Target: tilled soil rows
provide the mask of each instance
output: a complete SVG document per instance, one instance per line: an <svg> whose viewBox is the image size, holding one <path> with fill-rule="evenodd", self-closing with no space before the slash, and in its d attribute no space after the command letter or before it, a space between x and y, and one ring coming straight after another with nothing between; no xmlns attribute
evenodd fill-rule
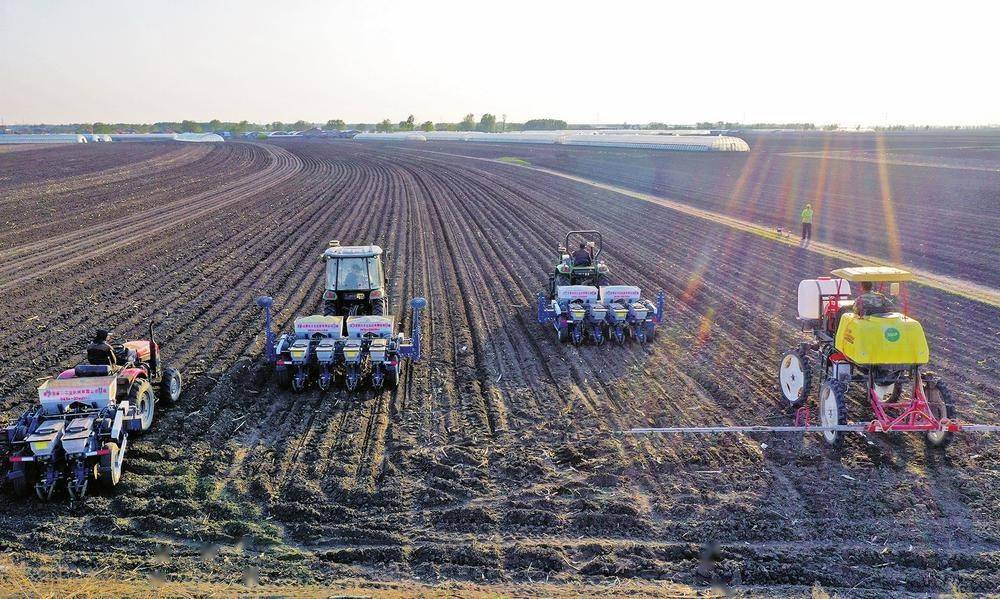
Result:
<svg viewBox="0 0 1000 599"><path fill-rule="evenodd" d="M644 578L700 585L719 583L793 594L818 583L839 591L876 596L889 592L990 591L1000 587L1000 470L996 438L963 436L945 453L927 450L917 436L850 438L840 452L826 449L817 436L631 437L619 433L633 426L789 422L778 401L774 367L783 351L801 339L793 319L797 282L844 264L614 193L516 167L372 144L294 141L278 145L218 145L191 161L75 189L53 197L0 195L3 220L39 230L34 236L2 233L0 408L9 418L31 403L36 378L74 364L91 329L108 324L122 337L137 337L155 309L171 312L160 331L166 358L185 371L187 390L132 447L123 483L113 495L93 496L83 505L8 500L0 504L1 547L38 567L122 568L173 578L312 582L344 577L597 582ZM277 389L259 359L261 317L252 300L263 292L274 296L279 326L319 309L323 265L315 259L328 239L381 245L390 252L391 308L410 329L409 297L426 296L425 359L407 369L398 390L379 394L311 391L297 395ZM614 279L668 294L666 322L651 346L572 348L534 320L534 294L544 288L561 235L570 228L601 228ZM932 343L934 368L952 387L963 419L996 421L998 309L920 286L909 298ZM76 206L80 219L46 217L60 202ZM868 419L859 397L851 396L852 419Z"/></svg>
<svg viewBox="0 0 1000 599"><path fill-rule="evenodd" d="M807 201L815 207L814 238L865 254L995 286L1000 285L1000 248L994 239L1000 220L1000 134L957 133L953 134L769 134L745 136L752 149L749 153L697 153L537 144L497 144L454 142L408 144L404 147L488 158L518 158L535 166L548 168L673 199L798 234L799 213Z"/></svg>

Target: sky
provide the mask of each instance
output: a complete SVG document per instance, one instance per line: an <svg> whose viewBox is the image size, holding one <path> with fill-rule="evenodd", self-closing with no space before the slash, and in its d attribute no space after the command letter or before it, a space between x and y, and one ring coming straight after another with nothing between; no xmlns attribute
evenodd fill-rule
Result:
<svg viewBox="0 0 1000 599"><path fill-rule="evenodd" d="M418 121L457 122L467 113L489 112L513 122L550 117L574 123L687 123L710 121L839 123L843 125L1000 123L997 26L1000 21L1000 3L951 1L725 2L709 0L672 2L506 0L502 2L218 0L124 1L0 0L0 116L6 123L137 122L222 119L258 122L342 119L348 122L400 121L412 113Z"/></svg>

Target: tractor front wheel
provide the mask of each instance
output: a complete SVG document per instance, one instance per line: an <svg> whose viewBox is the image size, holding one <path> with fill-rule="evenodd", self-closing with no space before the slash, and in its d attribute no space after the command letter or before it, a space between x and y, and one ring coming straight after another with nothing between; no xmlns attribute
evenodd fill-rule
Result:
<svg viewBox="0 0 1000 599"><path fill-rule="evenodd" d="M178 400L180 396L182 388L182 378L180 372L173 368L168 367L164 369L159 388L159 399L166 405L170 404Z"/></svg>
<svg viewBox="0 0 1000 599"><path fill-rule="evenodd" d="M782 357L778 372L778 383L787 407L793 409L803 405L811 393L813 366L808 352L802 348L798 347L789 351Z"/></svg>
<svg viewBox="0 0 1000 599"><path fill-rule="evenodd" d="M846 384L836 379L830 378L821 385L819 396L819 413L821 426L842 426L847 424L847 412L845 400L846 392ZM842 431L823 431L824 440L831 446L837 446L842 442L843 436Z"/></svg>
<svg viewBox="0 0 1000 599"><path fill-rule="evenodd" d="M926 380L924 384L924 393L930 410L934 417L939 420L945 419L952 420L956 419L956 413L954 401L947 386L941 380ZM950 444L953 439L954 433L947 431L927 431L925 440L929 446L943 448Z"/></svg>

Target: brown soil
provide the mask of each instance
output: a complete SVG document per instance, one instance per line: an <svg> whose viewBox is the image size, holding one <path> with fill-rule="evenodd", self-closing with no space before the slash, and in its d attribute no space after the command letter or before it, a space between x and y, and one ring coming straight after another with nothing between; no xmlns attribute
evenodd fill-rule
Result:
<svg viewBox="0 0 1000 599"><path fill-rule="evenodd" d="M355 143L293 141L280 145L224 144L187 164L69 193L81 215L111 203L124 207L105 218L56 219L46 215L49 196L0 203L8 233L2 233L0 411L11 417L31 403L36 378L73 364L90 330L108 324L122 337L139 337L147 317L161 307L172 313L160 332L167 358L185 370L187 391L132 448L120 489L72 508L67 502L0 502L0 547L33 573L80 569L207 584L239 582L249 573L262 584L321 584L346 579L494 584L645 584L660 580L705 590L718 583L762 594L808 594L815 583L835 593L867 596L957 590L988 593L1000 587L1000 464L996 437L961 437L944 453L927 450L918 436L849 438L842 451L829 451L816 436L636 437L619 434L632 426L725 423L785 423L773 375L781 352L801 339L793 320L796 283L845 263L626 196L518 167ZM344 392L290 394L277 389L259 361L261 319L252 299L263 292L275 296L278 325L319 308L321 265L313 259L329 239L382 245L391 252L392 307L410 328L406 299L427 296L426 359L407 369L399 391L350 397ZM534 321L534 293L543 289L561 236L570 228L600 228L615 279L668 294L666 321L653 345L573 348ZM909 299L932 341L934 369L950 382L962 418L987 423L998 419L996 339L1000 337L998 308L919 286ZM854 395L848 406L857 421L870 417ZM44 235L15 235L22 227L44 229Z"/></svg>

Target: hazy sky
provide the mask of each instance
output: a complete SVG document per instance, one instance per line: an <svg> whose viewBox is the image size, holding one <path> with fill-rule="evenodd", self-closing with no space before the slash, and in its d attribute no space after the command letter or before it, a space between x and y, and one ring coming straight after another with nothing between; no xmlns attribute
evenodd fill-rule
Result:
<svg viewBox="0 0 1000 599"><path fill-rule="evenodd" d="M999 31L1000 3L851 1L738 2L518 1L489 2L325 1L85 1L0 0L0 116L8 122L148 122L180 119L274 121L343 119L349 122L405 119L411 112L419 120L458 121L467 112L507 114L510 121L553 116L572 122L693 122L699 120L790 121L851 124L909 123L1000 124Z"/></svg>

